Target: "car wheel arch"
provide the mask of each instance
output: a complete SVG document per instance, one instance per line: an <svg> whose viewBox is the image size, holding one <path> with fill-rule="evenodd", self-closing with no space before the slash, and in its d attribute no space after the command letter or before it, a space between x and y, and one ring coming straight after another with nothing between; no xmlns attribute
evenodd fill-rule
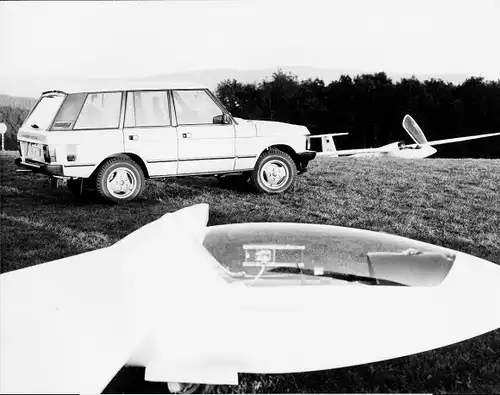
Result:
<svg viewBox="0 0 500 395"><path fill-rule="evenodd" d="M289 155L293 160L297 167L298 170L299 166L298 156L296 152L291 146L284 144L276 144L268 147L261 152L258 157L260 157L263 153L268 151L271 149L277 149Z"/></svg>
<svg viewBox="0 0 500 395"><path fill-rule="evenodd" d="M127 158L132 160L138 164L142 170L144 174L145 178L149 178L149 173L146 165L144 161L139 155L132 153L118 153L109 156L102 160L98 166L96 166L96 167L92 173L91 178L95 178L98 172L102 167L109 159L116 158Z"/></svg>

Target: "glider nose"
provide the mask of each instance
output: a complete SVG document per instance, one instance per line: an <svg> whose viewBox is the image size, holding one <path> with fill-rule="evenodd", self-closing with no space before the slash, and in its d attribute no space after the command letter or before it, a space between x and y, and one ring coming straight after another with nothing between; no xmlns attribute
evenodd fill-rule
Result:
<svg viewBox="0 0 500 395"><path fill-rule="evenodd" d="M429 145L423 145L421 148L421 154L422 158L425 158L434 155L437 151L438 150Z"/></svg>
<svg viewBox="0 0 500 395"><path fill-rule="evenodd" d="M443 286L448 287L459 287L463 290L467 290L467 292L488 293L493 293L500 296L500 265L474 256L463 253L457 253L454 264Z"/></svg>
<svg viewBox="0 0 500 395"><path fill-rule="evenodd" d="M437 151L437 149L429 145L427 149L429 153L429 156L435 154Z"/></svg>
<svg viewBox="0 0 500 395"><path fill-rule="evenodd" d="M454 317L461 317L459 325L464 336L473 337L500 328L500 309L497 308L500 304L500 265L466 254L459 254L456 258L455 262L447 278L442 285L447 294L454 299L449 301L448 307L456 310Z"/></svg>

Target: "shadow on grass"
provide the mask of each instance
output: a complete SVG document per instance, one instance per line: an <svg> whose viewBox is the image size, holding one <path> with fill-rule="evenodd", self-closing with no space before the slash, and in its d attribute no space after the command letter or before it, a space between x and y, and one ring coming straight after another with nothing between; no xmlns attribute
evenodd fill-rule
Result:
<svg viewBox="0 0 500 395"><path fill-rule="evenodd" d="M175 182L180 185L192 187L200 187L207 188L205 187L217 188L229 191L248 194L248 193L255 194L258 192L253 185L243 177L238 175L228 175L220 178L214 177L178 177Z"/></svg>
<svg viewBox="0 0 500 395"><path fill-rule="evenodd" d="M98 195L77 197L77 196L68 195L68 197L50 201L46 203L58 206L68 206L83 207L87 206L100 207L116 207L125 206L125 204L127 208L138 208L149 207L161 204L161 201L157 199L149 199L145 197L141 197L129 202L123 203L116 203L103 198Z"/></svg>
<svg viewBox="0 0 500 395"><path fill-rule="evenodd" d="M80 196L76 196L69 191L64 189L54 190L49 189L43 193L29 193L24 196L20 195L16 196L2 195L0 197L2 203L6 203L10 200L15 200L18 205L23 200L30 204L61 207L85 207L90 206L103 208L107 207L124 206L134 208L149 207L161 204L161 200L157 198L152 198L146 194L132 201L121 203L116 203L102 197L96 192L87 192Z"/></svg>

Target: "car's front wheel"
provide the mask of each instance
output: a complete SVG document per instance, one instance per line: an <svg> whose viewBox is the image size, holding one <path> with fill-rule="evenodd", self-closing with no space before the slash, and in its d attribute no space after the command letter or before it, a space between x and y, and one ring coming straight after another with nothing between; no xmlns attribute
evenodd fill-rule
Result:
<svg viewBox="0 0 500 395"><path fill-rule="evenodd" d="M261 155L256 164L251 177L253 184L262 192L274 194L283 192L290 188L294 182L297 174L297 168L295 163L291 157L286 152L273 148L266 151Z"/></svg>
<svg viewBox="0 0 500 395"><path fill-rule="evenodd" d="M96 187L99 194L106 199L118 203L127 202L135 199L142 193L145 187L145 179L144 174L140 166L130 158L119 157L112 158L105 162L99 170L96 179Z"/></svg>

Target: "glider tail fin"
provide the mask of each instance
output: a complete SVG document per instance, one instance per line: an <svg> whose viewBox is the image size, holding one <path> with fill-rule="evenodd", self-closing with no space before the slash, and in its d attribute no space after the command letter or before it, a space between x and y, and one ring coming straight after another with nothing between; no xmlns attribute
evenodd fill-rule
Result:
<svg viewBox="0 0 500 395"><path fill-rule="evenodd" d="M333 137L338 136L344 135L348 135L348 133L337 133L335 134L331 134L313 135L309 137L312 138L320 138L321 140L321 153L326 153L330 156L334 157L338 157L339 156L335 154L337 150L334 141Z"/></svg>
<svg viewBox="0 0 500 395"><path fill-rule="evenodd" d="M415 142L420 145L427 145L429 144L422 130L413 118L409 115L405 115L402 123L403 127Z"/></svg>
<svg viewBox="0 0 500 395"><path fill-rule="evenodd" d="M332 136L326 135L328 136L322 136L321 139L322 151L324 152L328 152L334 154L335 150L336 152L336 147ZM331 155L334 156L338 156L336 155Z"/></svg>

